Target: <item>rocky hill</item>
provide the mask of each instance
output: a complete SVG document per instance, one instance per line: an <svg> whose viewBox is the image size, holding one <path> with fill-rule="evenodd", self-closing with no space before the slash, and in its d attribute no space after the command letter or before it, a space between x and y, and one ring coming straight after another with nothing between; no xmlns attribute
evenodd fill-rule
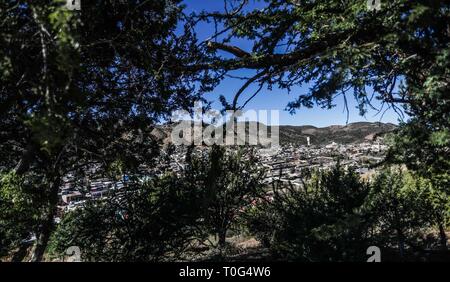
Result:
<svg viewBox="0 0 450 282"><path fill-rule="evenodd" d="M306 144L307 140L307 137L310 137L310 141L312 145L321 145L333 142L344 144L355 143L359 143L372 140L376 137L392 131L398 126L390 123L383 123L377 122L373 123L369 122L358 122L356 123L351 123L344 126L336 125L320 128L312 126L280 126L280 143L291 143Z"/></svg>
<svg viewBox="0 0 450 282"><path fill-rule="evenodd" d="M289 143L302 144L307 144L307 137L309 137L312 145L324 145L333 142L342 144L359 143L373 140L378 136L384 135L385 133L393 131L397 126L391 123L369 122L358 122L345 125L335 125L319 128L311 125L299 126L279 126L280 143L283 144ZM164 125L154 129L154 136L162 142L162 143L167 144L171 142L170 131L176 125ZM264 124L251 122L252 126L266 126ZM202 136L195 136L196 140L200 138ZM247 133L249 126L250 123L247 123Z"/></svg>

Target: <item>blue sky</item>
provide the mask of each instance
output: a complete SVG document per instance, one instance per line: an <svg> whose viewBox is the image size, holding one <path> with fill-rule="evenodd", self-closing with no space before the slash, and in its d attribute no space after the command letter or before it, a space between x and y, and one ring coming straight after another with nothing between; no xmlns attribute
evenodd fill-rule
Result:
<svg viewBox="0 0 450 282"><path fill-rule="evenodd" d="M306 94L308 90L307 86L293 88L291 93L275 87L270 91L265 88L248 104L244 110L248 109L257 110L280 110L280 124L285 125L311 125L322 127L332 125L344 125L347 120L347 114L344 108L344 100L342 96L335 100L336 107L330 110L317 107L311 109L301 108L293 115L285 110L287 104L291 101L295 100L298 95ZM348 122L368 121L373 122L377 121L386 122L397 124L400 118L394 110L390 109L383 114L373 110L369 110L365 116L360 116L357 108L357 104L350 92L347 98L350 112ZM220 95L225 96L229 102L244 82L238 79L227 78L212 92L207 94L205 98L210 101L213 101L213 108L220 109L221 105L218 100ZM214 11L223 11L224 7L223 0L185 0L186 12L199 12L203 10ZM207 39L214 31L213 24L202 23L197 27L196 31L201 41ZM253 94L258 85L254 85L246 90L240 98L242 103ZM241 40L232 43L245 50L251 50L251 43ZM241 70L230 73L234 75L247 76L251 76L254 72L250 70ZM258 1L250 0L251 6L257 8L263 4ZM376 101L373 106L379 107Z"/></svg>

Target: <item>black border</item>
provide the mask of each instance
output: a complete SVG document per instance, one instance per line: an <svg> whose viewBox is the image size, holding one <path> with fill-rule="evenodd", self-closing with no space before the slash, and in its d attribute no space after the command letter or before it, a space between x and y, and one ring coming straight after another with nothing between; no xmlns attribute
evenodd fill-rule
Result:
<svg viewBox="0 0 450 282"><path fill-rule="evenodd" d="M281 281L285 280L304 281L314 281L318 279L329 279L333 281L338 278L347 281L383 281L393 279L398 279L403 282L407 279L423 279L428 282L434 277L445 277L448 273L450 263L281 263L236 263L231 263L0 263L0 276L2 280L6 275L16 278L37 279L47 281L57 281L61 282L72 281L90 281L94 279L100 281L121 281L125 282L138 281L231 281ZM193 268L212 268L216 271L224 267L270 267L270 276L266 277L244 276L246 277L232 276L225 277L223 271L219 274L215 274L209 280L204 277L179 277L180 269L188 267Z"/></svg>

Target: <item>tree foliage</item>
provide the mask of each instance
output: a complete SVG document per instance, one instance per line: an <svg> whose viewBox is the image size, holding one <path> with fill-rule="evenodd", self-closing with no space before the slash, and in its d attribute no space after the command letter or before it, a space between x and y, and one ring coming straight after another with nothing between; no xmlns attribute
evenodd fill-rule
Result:
<svg viewBox="0 0 450 282"><path fill-rule="evenodd" d="M226 9L222 12L203 11L197 14L185 15L181 0L90 1L79 11L68 11L61 0L7 0L0 3L0 255L22 249L34 234L36 238L32 260L41 261L53 229L59 190L64 176L70 174L80 178L94 165L98 173L112 178L125 173L139 176L141 166L152 167L160 149L150 134L156 123L166 119L171 112L180 108L189 110L193 103L215 87L230 71L246 69L254 71L230 101L220 97L225 109L244 107L265 86L293 91L303 84L309 87L308 93L298 93L287 109L293 113L302 107L334 107L336 96L354 96L363 115L376 99L381 101L380 114L387 107L410 116L393 137L387 160L392 164L405 164L412 173L407 176L385 171L376 178L370 189L352 172L345 172L340 169L319 173L306 181L303 189L276 190L273 203L255 209L254 231L277 253L285 252L289 258L307 260L347 260L360 258L360 248L373 238L374 231L389 248L395 243L401 251L421 244L418 235L426 227L438 227L442 246L445 246L448 221L450 150L449 66L450 8L448 1L428 0L411 1L403 0L383 1L380 10L369 10L366 1L262 0L256 2L263 8L255 8L246 1L224 0ZM117 250L114 260L157 260L161 257L174 257L190 242L192 217L203 219L203 228L217 235L222 246L238 215L262 194L260 182L262 173L251 164L257 161L244 154L232 155L214 146L209 156L191 158L181 183L172 179L160 179L124 195L116 194L111 201L93 204L68 216L58 233L62 240L59 248L70 242L69 233L74 232L99 248L88 254L101 260L108 260L106 252ZM199 21L214 22L217 31L207 41L199 43L194 30ZM190 201L199 201L205 213L199 217L195 212L185 219L192 203L172 205L185 197ZM136 213L128 219L139 226L129 230L129 223L114 214L123 208ZM251 84L258 84L260 89L242 103L241 97ZM251 49L243 50L235 44L243 40L250 43ZM101 236L96 239L86 231L99 229ZM155 243L145 241L143 234L155 238ZM167 238L157 232L156 227L167 232ZM271 231L268 221L277 227Z"/></svg>
<svg viewBox="0 0 450 282"><path fill-rule="evenodd" d="M370 233L368 227L370 223L363 211L363 207L369 193L369 186L359 179L359 175L352 171L345 172L341 167L337 166L332 171L313 172L310 178L304 180L304 187L298 187L283 185L275 186L273 198L254 208L249 219L249 227L261 240L267 246L271 249L275 256L290 260L313 261L322 261L361 260L365 255L365 250L369 241Z"/></svg>
<svg viewBox="0 0 450 282"><path fill-rule="evenodd" d="M362 115L371 107L381 113L391 107L402 117L404 111L411 119L401 126L395 144L390 151L390 162L405 163L411 169L430 174L442 174L446 178L444 186L448 187L450 118L449 97L450 7L447 1L428 0L414 1L400 0L381 2L381 9L369 9L365 1L349 1L271 0L257 2L263 7L252 8L251 3L243 0L239 6L235 1L226 1L227 12L204 12L198 15L201 19L223 23L223 28L213 36L209 46L217 55L214 61L201 67L216 67L226 72L239 69L253 69L257 73L248 80L236 94L231 104L222 98L224 106L237 107L241 94L252 84L266 85L271 90L274 85L292 92L295 86L309 86L307 93L293 93L298 97L286 106L293 113L300 108L318 106L325 108L333 108L337 96L343 96L347 107L347 96L354 96ZM233 45L238 40L246 40L253 46L248 51ZM380 100L382 107L372 105L375 100ZM220 51L228 53L232 56L222 56ZM249 98L253 98L259 91Z"/></svg>
<svg viewBox="0 0 450 282"><path fill-rule="evenodd" d="M193 187L200 187L203 192L204 198L202 205L204 210L204 226L206 233L215 235L218 240L218 245L221 249L225 246L227 233L236 229L244 211L257 201L264 193L264 187L262 183L264 171L257 166L257 159L251 150L240 149L236 152L229 151L222 147L217 146L213 146L208 154L204 156L192 156L187 171L187 178L192 180Z"/></svg>
<svg viewBox="0 0 450 282"><path fill-rule="evenodd" d="M168 62L180 65L203 61L204 53L196 45L196 40L187 21L182 20L182 8L178 0L138 1L97 1L83 6L81 13L63 8L64 1L43 0L35 1L17 1L0 2L0 155L0 168L7 173L13 171L18 175L29 177L35 175L35 187L44 187L41 205L44 215L37 234L37 240L33 260L40 260L53 227L53 219L56 212L57 194L63 176L69 173L82 173L94 163L104 172L113 163L120 163L124 172L136 171L140 165L151 163L158 150L150 134L153 126L175 109L182 108L188 109L196 98L213 83L205 72L191 72L185 75L178 69L169 66ZM180 27L186 30L179 37L174 31Z"/></svg>
<svg viewBox="0 0 450 282"><path fill-rule="evenodd" d="M117 191L101 202L90 202L87 206L71 212L66 215L53 236L51 250L56 255L64 255L66 249L72 246L78 246L82 253L82 260L103 261L163 261L185 259L190 259L189 255L197 247L204 245L210 235L216 235L219 247L224 248L227 233L237 227L239 218L255 199L259 198L263 192L261 182L262 171L256 168L255 163L251 161L251 153L241 153L226 152L223 148L213 147L207 154L199 155L191 151L187 155L189 159L186 168L176 174L170 172L164 176L155 178L147 182L135 184L125 190ZM217 247L215 244L206 246L211 249Z"/></svg>
<svg viewBox="0 0 450 282"><path fill-rule="evenodd" d="M273 198L251 210L249 214L249 228L272 252L275 256L285 260L316 261L363 261L367 260L366 249L370 246L377 246L382 249L383 261L412 259L410 260L426 259L425 250L438 249L439 244L445 249L447 239L444 234L430 234L440 225L447 229L450 212L448 197L442 194L436 194L438 190L426 179L406 171L387 169L378 173L373 180L366 182L351 170L346 171L338 166L329 171L315 171L310 177L306 176L303 187L285 186L275 187Z"/></svg>
<svg viewBox="0 0 450 282"><path fill-rule="evenodd" d="M132 185L125 190L116 191L105 200L97 202L90 202L87 206L68 213L63 220L54 234L51 245L52 254L64 256L67 249L72 246L78 246L81 251L83 261L143 261L147 262L176 260L185 257L188 248L200 236L199 221L202 211L198 203L201 194L192 187L187 186L185 182L173 175L167 175L144 183Z"/></svg>

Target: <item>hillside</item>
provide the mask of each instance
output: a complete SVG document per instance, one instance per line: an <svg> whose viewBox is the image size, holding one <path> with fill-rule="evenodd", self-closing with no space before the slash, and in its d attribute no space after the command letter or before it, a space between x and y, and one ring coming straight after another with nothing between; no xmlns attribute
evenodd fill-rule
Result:
<svg viewBox="0 0 450 282"><path fill-rule="evenodd" d="M280 143L291 143L306 144L307 137L310 137L310 141L312 145L319 145L328 144L332 142L342 143L340 144L359 143L371 140L375 137L394 130L396 125L389 123L382 123L378 122L374 123L368 122L359 122L355 123L351 123L344 126L336 125L320 128L312 126L280 126Z"/></svg>
<svg viewBox="0 0 450 282"><path fill-rule="evenodd" d="M333 142L344 144L359 143L372 140L377 136L381 135L394 130L397 126L390 123L383 123L377 122L373 123L369 122L358 122L356 123L351 123L344 126L336 125L320 128L311 125L299 126L293 126L283 125L279 127L280 141L281 144L291 143L302 144L307 144L307 137L310 137L310 141L312 145L324 145ZM175 125L164 125L154 129L154 136L163 143L166 144L170 143L170 130ZM258 123L258 127L264 124ZM196 139L200 137L197 135ZM254 125L254 122L250 122Z"/></svg>

